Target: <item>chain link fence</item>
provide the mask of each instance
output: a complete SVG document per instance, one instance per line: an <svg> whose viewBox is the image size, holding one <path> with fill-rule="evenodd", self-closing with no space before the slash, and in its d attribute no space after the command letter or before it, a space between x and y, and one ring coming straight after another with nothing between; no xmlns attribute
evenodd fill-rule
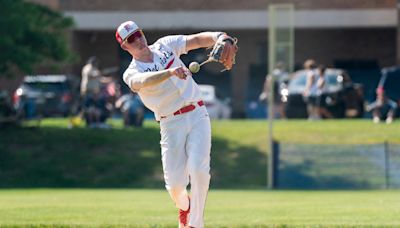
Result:
<svg viewBox="0 0 400 228"><path fill-rule="evenodd" d="M276 159L275 178L275 187L283 189L377 189L400 188L400 144L391 144L387 143L366 145L326 145L280 143L275 152Z"/></svg>

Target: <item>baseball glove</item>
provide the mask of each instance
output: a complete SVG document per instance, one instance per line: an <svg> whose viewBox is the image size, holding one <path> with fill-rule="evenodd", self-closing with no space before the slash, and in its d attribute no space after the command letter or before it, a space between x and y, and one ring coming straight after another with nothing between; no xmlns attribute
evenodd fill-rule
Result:
<svg viewBox="0 0 400 228"><path fill-rule="evenodd" d="M229 36L224 34L219 37L212 50L209 55L209 59L213 61L219 62L224 65L225 69L222 71L229 70L230 70L235 63L235 60L236 54L238 50L237 42L238 42L237 38L233 38Z"/></svg>

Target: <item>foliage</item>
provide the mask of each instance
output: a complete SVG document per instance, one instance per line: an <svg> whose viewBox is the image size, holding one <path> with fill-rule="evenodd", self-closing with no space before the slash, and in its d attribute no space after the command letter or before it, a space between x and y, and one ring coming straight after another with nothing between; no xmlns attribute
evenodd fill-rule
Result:
<svg viewBox="0 0 400 228"><path fill-rule="evenodd" d="M17 70L27 73L31 73L35 65L41 63L51 60L58 62L63 62L72 59L72 54L68 48L66 32L73 24L72 19L64 16L59 12L53 10L45 6L21 0L3 0L0 9L0 67L0 75L11 75Z"/></svg>

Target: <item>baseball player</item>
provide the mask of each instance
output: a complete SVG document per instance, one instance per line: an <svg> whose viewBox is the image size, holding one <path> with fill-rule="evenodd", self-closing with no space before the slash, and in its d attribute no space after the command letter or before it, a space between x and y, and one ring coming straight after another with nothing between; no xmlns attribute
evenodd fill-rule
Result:
<svg viewBox="0 0 400 228"><path fill-rule="evenodd" d="M179 211L179 227L193 227L200 228L205 226L203 217L210 178L210 164L211 134L210 121L207 111L201 98L199 87L193 79L191 74L179 57L191 50L201 48L211 47L218 41L225 41L233 39L222 32L205 32L189 35L175 35L163 37L158 40L152 45L148 45L143 31L132 21L128 21L121 24L117 29L116 38L122 49L130 53L132 57L132 61L123 75L123 79L133 92L138 93L146 107L154 112L156 120L160 122L161 146L161 155L166 188ZM191 196L188 195L187 187L190 181L191 187ZM230 61L224 60L223 64Z"/></svg>

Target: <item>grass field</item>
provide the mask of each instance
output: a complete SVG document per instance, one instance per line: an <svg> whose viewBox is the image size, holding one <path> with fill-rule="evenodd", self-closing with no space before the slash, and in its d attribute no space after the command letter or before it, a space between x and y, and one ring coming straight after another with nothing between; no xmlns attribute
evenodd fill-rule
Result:
<svg viewBox="0 0 400 228"><path fill-rule="evenodd" d="M342 144L367 144L380 143L387 141L394 143L400 143L400 121L395 121L393 124L387 125L383 123L379 124L375 124L369 119L336 119L332 120L325 120L312 122L305 120L274 120L274 137L279 141L295 143ZM217 120L212 122L213 136L233 141L239 142L244 145L250 145L265 148L265 141L268 137L268 121L264 120ZM68 125L68 119L44 119L40 125L45 128L51 128L66 129ZM126 131L133 131L130 129L123 129L121 120L110 120L109 123L114 129L118 129ZM158 132L159 126L155 121L147 120L143 126L148 129L154 129ZM78 133L82 131L82 126L72 130Z"/></svg>
<svg viewBox="0 0 400 228"><path fill-rule="evenodd" d="M335 119L331 120L324 120L311 122L306 120L274 120L274 131L275 137L278 141L301 143L347 144L378 143L385 141L389 141L395 143L400 143L400 121L395 121L393 124L387 125L383 123L379 124L375 124L369 119ZM259 144L260 140L265 141L268 136L268 120L220 120L212 121L213 136L219 137L223 137L229 140L240 141L245 144ZM67 128L68 124L68 119L44 119L41 125L42 127ZM147 120L144 125L145 128L158 129L159 127L155 121ZM121 120L110 120L109 123L116 129L123 129Z"/></svg>
<svg viewBox="0 0 400 228"><path fill-rule="evenodd" d="M159 132L157 122L147 120L143 129L124 129L119 120L111 120L112 130L96 130L83 128L67 129L68 119L44 119L40 128L29 129L25 128L0 131L0 186L0 227L177 227L177 211L163 186L159 148ZM265 154L267 150L267 120L235 120L233 121L213 121L212 178L206 213L206 227L367 227L375 226L400 227L400 190L342 191L272 191L260 190L265 184ZM279 120L274 124L275 138L282 142L290 143L351 145L356 144L378 144L388 141L392 143L400 143L400 122L395 122L391 125L381 124L374 124L369 120L335 120L312 122L301 120ZM33 186L108 187L125 187L125 189L109 189L105 188L91 189L36 189L28 188ZM223 190L227 188L242 189L240 190ZM154 188L138 190L143 187ZM308 178L319 178L312 175ZM12 187L20 189L5 188Z"/></svg>
<svg viewBox="0 0 400 228"><path fill-rule="evenodd" d="M14 188L29 187L80 187L91 188L95 187L118 188L163 188L163 182L160 158L159 127L155 121L147 120L143 128L123 128L121 120L110 119L111 130L90 129L83 127L68 129L68 119L43 119L40 128L11 128L0 132L0 187ZM264 120L225 120L212 122L212 157L211 162L214 188L255 189L266 185L266 161L268 130L268 122ZM292 143L309 144L305 148L295 145L303 150L319 149L318 144L326 144L330 148L349 147L351 152L353 144L357 149L359 144L364 144L363 148L374 147L376 143L382 147L384 140L393 143L400 143L400 121L390 125L382 124L374 124L368 118L358 120L328 120L312 122L305 120L277 120L274 125L276 139L286 146ZM310 169L317 172L309 172L310 165L306 165L302 156L300 160L296 158L298 163L289 164L286 174L300 181L299 175L313 184L306 187L317 186L327 188L336 187L337 177L348 178L342 182L348 187L353 185L345 184L355 181L351 175L347 177L346 169L359 170L354 164L345 163L349 166L336 169L337 173L324 172L329 179L320 184L321 173L318 168ZM381 179L385 176L379 171L374 175ZM392 165L392 176L399 172ZM311 157L327 160L325 155ZM349 158L345 153L344 159L349 162ZM367 178L371 178L370 173L366 174ZM357 183L366 181L357 179ZM306 186L295 184L301 188ZM362 189L363 185L355 185ZM346 153L349 149L342 149ZM374 184L379 187L383 184Z"/></svg>
<svg viewBox="0 0 400 228"><path fill-rule="evenodd" d="M400 191L271 191L259 190L247 191L213 190L209 193L206 211L206 227L298 227L319 227L400 226ZM87 190L77 189L61 190L38 189L40 190L0 190L0 227L85 227L89 226L100 227L177 227L177 211L165 190L135 190L131 189L115 190L109 189Z"/></svg>

